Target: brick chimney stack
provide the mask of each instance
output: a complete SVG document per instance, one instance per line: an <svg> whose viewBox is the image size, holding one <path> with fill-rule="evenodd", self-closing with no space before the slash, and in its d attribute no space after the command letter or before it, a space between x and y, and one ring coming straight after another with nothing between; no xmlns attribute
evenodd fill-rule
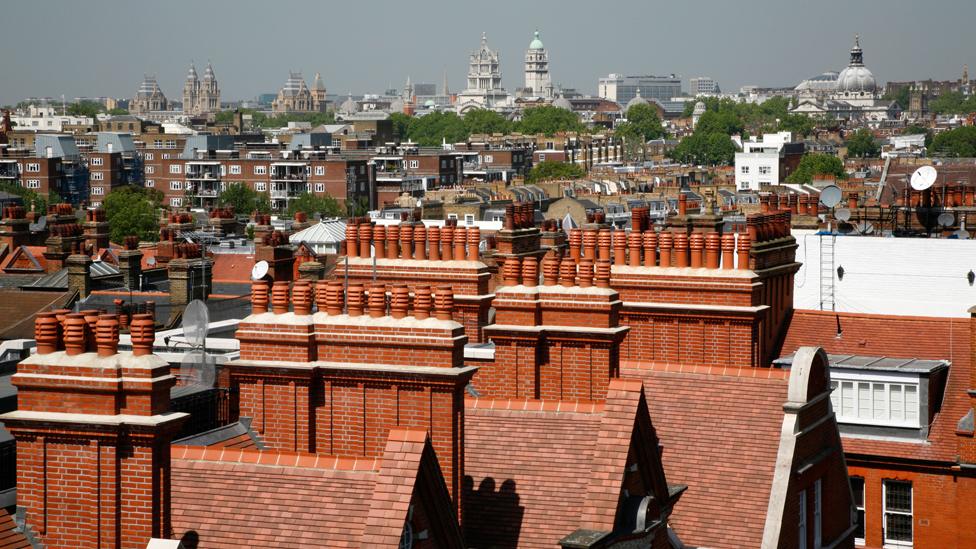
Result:
<svg viewBox="0 0 976 549"><path fill-rule="evenodd" d="M86 298L90 293L92 289L92 281L90 273L90 268L93 262L92 258L86 254L77 254L68 256L65 263L68 270L68 283L69 291L77 291L82 299Z"/></svg>
<svg viewBox="0 0 976 549"><path fill-rule="evenodd" d="M141 262L143 257L143 253L139 248L139 238L133 235L125 237L123 244L123 249L118 253L119 263L119 270L123 276L123 280L125 287L131 290L141 290Z"/></svg>
<svg viewBox="0 0 976 549"><path fill-rule="evenodd" d="M55 312L39 313L34 324L38 353L22 361L11 381L18 388L18 409L0 417L17 442L17 498L19 526L47 548L109 547L143 549L151 538L171 537L169 479L170 443L187 415L169 412L169 390L175 383L167 362L151 353L154 330L151 315L136 315L131 325L134 352L118 352L119 318L115 315L99 315L93 327L82 314L67 314L61 322Z"/></svg>
<svg viewBox="0 0 976 549"><path fill-rule="evenodd" d="M7 244L9 250L25 245L29 243L30 232L29 228L30 222L26 217L26 211L24 207L20 206L8 206L3 208L3 217L0 221L0 243Z"/></svg>
<svg viewBox="0 0 976 549"><path fill-rule="evenodd" d="M239 415L253 418L253 427L271 448L343 456L377 457L382 453L390 428L419 427L428 431L452 495L460 510L461 484L463 477L463 394L476 368L464 366L465 327L451 319L454 314L454 294L450 287L415 286L413 300L406 285L368 284L351 283L345 292L343 281L318 281L315 294L316 312L310 310L311 286L297 281L289 294L288 283L277 281L271 289L271 312L267 311L269 283L257 280L252 286L253 312L238 326L237 337L240 342L240 359L227 363L232 386L239 390Z"/></svg>
<svg viewBox="0 0 976 549"><path fill-rule="evenodd" d="M67 258L73 251L82 252L83 231L75 217L73 208L70 204L62 203L48 206L47 224L48 228L48 236L45 241L46 249L44 254L47 264L47 272L56 272L65 267Z"/></svg>
<svg viewBox="0 0 976 549"><path fill-rule="evenodd" d="M195 299L205 300L212 291L213 262L208 258L204 257L202 248L199 244L177 243L174 247L174 258L167 263L168 276L170 283L170 293L171 315L179 314L189 302Z"/></svg>
<svg viewBox="0 0 976 549"><path fill-rule="evenodd" d="M94 209L92 210L86 210L86 220L83 226L84 233L85 245L90 247L95 251L101 250L109 247L110 231L109 224L106 218L105 210L101 209Z"/></svg>

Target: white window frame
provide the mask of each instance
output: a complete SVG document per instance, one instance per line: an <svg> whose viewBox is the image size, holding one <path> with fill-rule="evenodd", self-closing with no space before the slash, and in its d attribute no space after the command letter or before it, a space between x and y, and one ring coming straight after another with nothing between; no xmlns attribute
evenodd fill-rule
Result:
<svg viewBox="0 0 976 549"><path fill-rule="evenodd" d="M91 188L91 194L94 195L104 195L104 188L99 186L96 186Z"/></svg>
<svg viewBox="0 0 976 549"><path fill-rule="evenodd" d="M266 192L267 188L266 183L264 182L256 182L255 185L255 191L260 192Z"/></svg>
<svg viewBox="0 0 976 549"><path fill-rule="evenodd" d="M267 166L263 165L255 165L253 168L253 174L256 175L266 175L267 173Z"/></svg>
<svg viewBox="0 0 976 549"><path fill-rule="evenodd" d="M146 174L153 174L154 172L154 166L146 166L144 171L145 171Z"/></svg>
<svg viewBox="0 0 976 549"><path fill-rule="evenodd" d="M493 163L493 155L484 155L484 163Z"/></svg>
<svg viewBox="0 0 976 549"><path fill-rule="evenodd" d="M145 187L150 188L154 188L155 186L155 181L152 179L147 179L145 183Z"/></svg>
<svg viewBox="0 0 976 549"><path fill-rule="evenodd" d="M181 207L182 205L182 198L180 197L171 197L170 200L170 205L173 207Z"/></svg>
<svg viewBox="0 0 976 549"><path fill-rule="evenodd" d="M807 513L806 490L802 490L799 495L798 538L798 549L807 549L807 522L806 517Z"/></svg>
<svg viewBox="0 0 976 549"><path fill-rule="evenodd" d="M152 153L145 153L144 155L144 159L150 161L154 159L154 154Z"/></svg>
<svg viewBox="0 0 976 549"><path fill-rule="evenodd" d="M233 175L240 175L241 173L241 166L239 165L231 165L230 168L230 174Z"/></svg>
<svg viewBox="0 0 976 549"><path fill-rule="evenodd" d="M227 166L223 164L221 164L220 167L220 172L221 176L226 176L227 174Z"/></svg>
<svg viewBox="0 0 976 549"><path fill-rule="evenodd" d="M38 163L26 163L25 166L25 172L31 173L35 173L40 172L40 164Z"/></svg>
<svg viewBox="0 0 976 549"><path fill-rule="evenodd" d="M315 166L315 172L314 172L316 176L324 176L325 174L325 167L320 165L319 166Z"/></svg>
<svg viewBox="0 0 976 549"><path fill-rule="evenodd" d="M24 187L30 189L39 189L40 187L40 180L38 179L27 179L25 182Z"/></svg>
<svg viewBox="0 0 976 549"><path fill-rule="evenodd" d="M860 504L855 500L856 513L858 517L863 517L862 522L859 526L866 533L866 482L864 477L853 476L849 478L852 482L852 492L856 497L856 493L853 488L853 481L857 480L860 482L861 490L861 499ZM865 539L862 537L855 537L855 545L865 545Z"/></svg>
<svg viewBox="0 0 976 549"><path fill-rule="evenodd" d="M96 181L103 181L104 179L104 174L103 172L99 172L95 171L97 172L91 172L91 180Z"/></svg>
<svg viewBox="0 0 976 549"><path fill-rule="evenodd" d="M883 543L885 547L895 547L902 548L914 546L914 487L911 481L907 481L894 479L883 479L882 484L882 497ZM889 514L907 516L911 517L912 531L912 541L901 541L888 539L887 518ZM897 510L889 511L887 507L887 492L889 483L907 484L910 492L910 497L909 499L911 508L909 512Z"/></svg>
<svg viewBox="0 0 976 549"><path fill-rule="evenodd" d="M182 172L182 166L178 164L171 164L169 167L169 173L172 174L181 174Z"/></svg>
<svg viewBox="0 0 976 549"><path fill-rule="evenodd" d="M458 219L458 214L454 213L449 213L447 217L447 219L451 219L455 220Z"/></svg>
<svg viewBox="0 0 976 549"><path fill-rule="evenodd" d="M325 191L325 184L323 183L315 183L315 185L314 189L316 193L324 193Z"/></svg>
<svg viewBox="0 0 976 549"><path fill-rule="evenodd" d="M750 173L750 166L746 165L742 165L741 167L740 165L740 173L744 175L749 175Z"/></svg>
<svg viewBox="0 0 976 549"><path fill-rule="evenodd" d="M408 163L408 168L411 169L419 169L419 160L409 160Z"/></svg>
<svg viewBox="0 0 976 549"><path fill-rule="evenodd" d="M94 157L90 159L92 167L93 166L101 166L104 164L103 160L105 160L101 157Z"/></svg>
<svg viewBox="0 0 976 549"><path fill-rule="evenodd" d="M181 181L170 181L170 184L169 189L172 191L179 191L183 190L183 186Z"/></svg>
<svg viewBox="0 0 976 549"><path fill-rule="evenodd" d="M920 387L919 377L912 375L884 374L856 375L846 375L841 372L831 372L831 400L838 423L912 428L920 428L923 420L921 416ZM891 419L892 386L899 386L902 416L907 418L909 408L907 401L908 388L914 389L915 404L911 407L915 416L914 420L905 419L895 420ZM861 417L859 392L861 384L868 384L870 417ZM881 420L874 417L875 389L879 386L884 390L884 416ZM853 415L845 414L843 405L846 392L845 384L851 384L853 393Z"/></svg>

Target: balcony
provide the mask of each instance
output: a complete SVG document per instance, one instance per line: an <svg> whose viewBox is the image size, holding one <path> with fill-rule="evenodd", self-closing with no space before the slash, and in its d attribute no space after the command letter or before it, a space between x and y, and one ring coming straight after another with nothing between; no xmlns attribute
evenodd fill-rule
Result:
<svg viewBox="0 0 976 549"><path fill-rule="evenodd" d="M214 189L198 189L195 194L195 196L200 197L216 197L219 195L219 191Z"/></svg>
<svg viewBox="0 0 976 549"><path fill-rule="evenodd" d="M194 170L186 172L186 179L209 181L216 181L220 179L220 175L219 172L205 171L199 171Z"/></svg>
<svg viewBox="0 0 976 549"><path fill-rule="evenodd" d="M271 181L300 181L302 182L307 181L307 175L303 170L301 173L293 172L283 172L272 170L271 175Z"/></svg>

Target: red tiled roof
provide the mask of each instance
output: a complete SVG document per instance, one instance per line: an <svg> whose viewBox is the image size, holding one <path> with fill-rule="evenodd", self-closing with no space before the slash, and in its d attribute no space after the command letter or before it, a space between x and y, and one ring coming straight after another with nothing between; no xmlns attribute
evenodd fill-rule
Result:
<svg viewBox="0 0 976 549"><path fill-rule="evenodd" d="M253 254L226 254L217 253L212 256L213 262L213 280L223 282L251 282L251 271L255 263L255 259Z"/></svg>
<svg viewBox="0 0 976 549"><path fill-rule="evenodd" d="M787 355L804 345L820 345L829 353L928 359L945 359L951 361L942 408L934 417L930 429L928 442L923 444L843 437L844 451L850 454L861 454L899 458L954 462L958 452L955 432L956 424L968 411L970 404L968 395L971 360L969 319L876 315L798 310L794 312L781 354ZM841 332L838 337L838 320Z"/></svg>
<svg viewBox="0 0 976 549"><path fill-rule="evenodd" d="M43 273L46 268L46 259L43 254L46 250L45 246L22 246L15 248L4 259L0 265L0 270L7 272L34 272Z"/></svg>
<svg viewBox="0 0 976 549"><path fill-rule="evenodd" d="M465 489L466 509L463 524L466 542L473 547L525 548L532 547L558 547L558 541L578 528L602 415L591 413L516 410L503 407L492 409L483 401L467 400L465 416Z"/></svg>
<svg viewBox="0 0 976 549"><path fill-rule="evenodd" d="M174 447L172 466L172 508L174 532L179 536L194 530L200 537L200 547L360 547L378 472L375 460L346 460L323 456L291 455L241 450L217 452L199 448ZM287 461L287 465L258 464L272 458Z"/></svg>
<svg viewBox="0 0 976 549"><path fill-rule="evenodd" d="M788 382L781 377L748 377L722 374L718 371L669 371L661 365L621 362L621 376L643 380L653 423L664 449L662 459L668 483L688 484L688 489L677 504L671 518L671 525L684 543L694 546L729 548L760 547L778 450Z"/></svg>
<svg viewBox="0 0 976 549"><path fill-rule="evenodd" d="M640 380L611 380L605 404L587 403L467 399L465 418L465 541L473 547L556 547L561 539L580 528L613 531L634 433L640 423L639 413L648 414ZM661 497L667 497L665 484L660 476ZM655 464L640 464L651 475ZM650 455L656 460L656 443ZM648 416L643 426L651 427Z"/></svg>
<svg viewBox="0 0 976 549"><path fill-rule="evenodd" d="M23 534L15 530L16 526L12 516L4 509L0 508L0 549L28 549L32 547Z"/></svg>

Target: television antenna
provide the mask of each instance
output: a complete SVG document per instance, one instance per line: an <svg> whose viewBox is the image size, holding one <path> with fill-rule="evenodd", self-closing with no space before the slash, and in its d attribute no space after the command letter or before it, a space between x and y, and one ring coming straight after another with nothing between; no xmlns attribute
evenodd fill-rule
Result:
<svg viewBox="0 0 976 549"><path fill-rule="evenodd" d="M209 313L206 303L196 298L188 304L184 311L182 323L182 329L186 343L191 348L183 355L179 375L182 384L174 390L175 395L192 393L212 388L216 377L214 358L207 353L206 346L206 339L209 323Z"/></svg>
<svg viewBox="0 0 976 549"><path fill-rule="evenodd" d="M923 191L930 188L935 182L937 178L937 170L931 166L922 166L913 173L910 179L910 186L917 191Z"/></svg>

